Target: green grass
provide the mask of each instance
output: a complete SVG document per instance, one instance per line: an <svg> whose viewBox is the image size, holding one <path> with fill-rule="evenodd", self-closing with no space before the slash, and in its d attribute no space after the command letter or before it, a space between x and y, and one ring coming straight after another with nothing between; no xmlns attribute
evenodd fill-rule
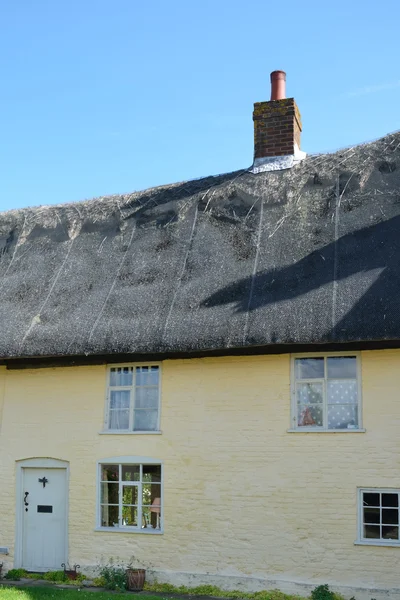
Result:
<svg viewBox="0 0 400 600"><path fill-rule="evenodd" d="M167 594L175 594L199 596L211 596L217 598L242 599L247 600L306 600L299 596L285 594L278 590L267 590L253 593L237 590L227 591L211 585L203 585L191 588L184 586L177 587L169 584L155 582L151 584L145 583L144 589L147 591L159 592ZM336 597L335 600L341 600Z"/></svg>
<svg viewBox="0 0 400 600"><path fill-rule="evenodd" d="M209 596L222 598L250 600L308 600L299 596L284 594L278 590L264 591L249 593L237 590L228 592L214 586L204 585L193 588L188 588L184 586L177 587L167 584L154 583L144 585L148 595L142 596L143 600L166 600L172 594L178 594L192 596L194 600L196 596ZM89 591L84 588L76 589L61 589L51 586L47 587L0 587L0 600L114 600L133 599L134 594L109 591L95 592ZM323 591L326 595L327 586L320 586L313 591L310 600L328 600L325 596L320 595ZM329 600L341 600L345 600L341 596L330 592ZM150 595L151 591L165 594L165 598Z"/></svg>
<svg viewBox="0 0 400 600"><path fill-rule="evenodd" d="M23 588L11 587L0 587L0 600L89 600L119 600L128 599L132 600L134 597L134 593L99 592L95 593L84 589L62 589L51 587L42 588L38 587L27 587ZM150 596L146 596L146 600L160 600L160 597Z"/></svg>

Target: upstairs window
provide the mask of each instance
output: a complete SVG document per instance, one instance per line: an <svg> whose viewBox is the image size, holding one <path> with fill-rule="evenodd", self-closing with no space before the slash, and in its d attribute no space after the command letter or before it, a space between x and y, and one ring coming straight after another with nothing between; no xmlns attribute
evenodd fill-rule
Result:
<svg viewBox="0 0 400 600"><path fill-rule="evenodd" d="M293 358L293 389L292 420L294 428L300 430L355 430L360 428L359 368L358 367L358 355L327 355L301 356Z"/></svg>
<svg viewBox="0 0 400 600"><path fill-rule="evenodd" d="M117 366L109 368L108 381L106 427L107 431L124 432L146 432L159 430L160 384L160 367L156 365L140 365L136 366Z"/></svg>

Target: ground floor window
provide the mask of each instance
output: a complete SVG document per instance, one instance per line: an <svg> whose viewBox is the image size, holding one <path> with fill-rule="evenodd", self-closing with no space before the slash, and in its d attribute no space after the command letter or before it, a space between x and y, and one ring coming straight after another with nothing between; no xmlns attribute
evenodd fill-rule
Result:
<svg viewBox="0 0 400 600"><path fill-rule="evenodd" d="M161 489L162 475L162 466L158 464L126 464L117 463L113 464L99 464L100 487L99 492L99 527L104 528L112 528L137 530L143 532L160 532L162 528L162 493Z"/></svg>
<svg viewBox="0 0 400 600"><path fill-rule="evenodd" d="M359 496L360 524L360 530L359 534L361 542L383 544L400 544L399 531L400 490L394 489L373 489L359 489Z"/></svg>

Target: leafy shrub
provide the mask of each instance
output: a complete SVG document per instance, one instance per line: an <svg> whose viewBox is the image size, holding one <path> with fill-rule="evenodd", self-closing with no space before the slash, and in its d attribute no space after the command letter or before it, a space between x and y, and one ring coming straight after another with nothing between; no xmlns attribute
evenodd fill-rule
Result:
<svg viewBox="0 0 400 600"><path fill-rule="evenodd" d="M93 579L92 582L94 587L105 587L106 583L105 577L101 576Z"/></svg>
<svg viewBox="0 0 400 600"><path fill-rule="evenodd" d="M61 583L67 581L68 578L64 572L64 571L59 570L61 571L50 571L46 573L44 573L43 578L44 580L57 583Z"/></svg>
<svg viewBox="0 0 400 600"><path fill-rule="evenodd" d="M44 575L45 574L39 573L31 573L27 572L25 576L26 578L35 580L39 580L43 579Z"/></svg>
<svg viewBox="0 0 400 600"><path fill-rule="evenodd" d="M127 588L127 582L126 569L123 565L114 564L111 560L109 563L103 566L99 570L100 576L104 581L104 587L109 590L125 591Z"/></svg>
<svg viewBox="0 0 400 600"><path fill-rule="evenodd" d="M12 569L8 571L5 575L5 579L11 580L18 581L22 578L20 577L26 577L27 573L24 569L18 568L20 569Z"/></svg>
<svg viewBox="0 0 400 600"><path fill-rule="evenodd" d="M335 598L334 593L330 590L328 585L324 583L324 585L317 586L311 593L311 600L335 600Z"/></svg>
<svg viewBox="0 0 400 600"><path fill-rule="evenodd" d="M198 596L209 596L217 598L223 598L247 600L306 600L298 596L290 596L278 590L265 590L252 593L239 590L233 590L229 591L220 589L216 586L210 585L203 585L195 587L177 586L167 583L161 583L154 581L151 583L146 582L144 588L147 591L159 592L167 594L171 593L183 595Z"/></svg>

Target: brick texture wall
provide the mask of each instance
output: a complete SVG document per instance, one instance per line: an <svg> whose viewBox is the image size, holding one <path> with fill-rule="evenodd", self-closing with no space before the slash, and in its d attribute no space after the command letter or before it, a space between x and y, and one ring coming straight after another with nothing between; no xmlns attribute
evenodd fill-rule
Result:
<svg viewBox="0 0 400 600"><path fill-rule="evenodd" d="M300 114L297 106L293 98L255 103L253 112L254 130L254 159L269 157L289 155L294 153L295 143L300 149L300 137L302 128Z"/></svg>

